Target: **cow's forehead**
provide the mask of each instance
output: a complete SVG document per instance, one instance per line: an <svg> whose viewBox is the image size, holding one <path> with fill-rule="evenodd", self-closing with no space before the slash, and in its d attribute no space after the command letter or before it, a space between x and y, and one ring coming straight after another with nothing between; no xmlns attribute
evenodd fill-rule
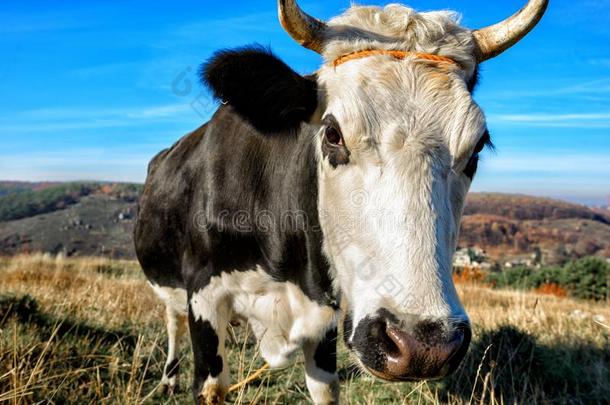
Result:
<svg viewBox="0 0 610 405"><path fill-rule="evenodd" d="M408 7L396 4L392 4L385 7L352 6L343 14L328 21L329 32L327 32L323 55L328 65L338 58L355 51L373 49L410 51L442 55L456 61L464 70L467 76L471 76L476 69L475 45L471 31L459 24L459 15L448 11L439 11L419 13Z"/></svg>
<svg viewBox="0 0 610 405"><path fill-rule="evenodd" d="M481 134L485 125L483 114L474 102L463 78L463 73L456 67L424 62L414 59L399 61L383 56L376 56L346 63L336 68L319 70L319 80L326 93L325 113L335 116L340 125L347 144L355 152L385 145L394 150L407 140L415 140L429 144L441 142L458 152L460 145L472 143L473 139Z"/></svg>

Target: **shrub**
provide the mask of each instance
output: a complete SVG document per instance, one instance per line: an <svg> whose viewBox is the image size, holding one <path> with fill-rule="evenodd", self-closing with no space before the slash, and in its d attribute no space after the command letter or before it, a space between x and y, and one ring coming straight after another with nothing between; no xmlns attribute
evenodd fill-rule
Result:
<svg viewBox="0 0 610 405"><path fill-rule="evenodd" d="M460 270L453 273L454 282L459 283L465 283L484 284L486 281L486 276L484 272L479 269L472 267L466 267Z"/></svg>
<svg viewBox="0 0 610 405"><path fill-rule="evenodd" d="M566 297L567 293L566 289L559 285L555 283L544 283L534 290L536 292L542 294L555 296L560 297Z"/></svg>
<svg viewBox="0 0 610 405"><path fill-rule="evenodd" d="M560 267L544 267L532 271L531 280L530 282L531 288L538 288L546 284L553 284L561 286L565 285L565 280L564 269Z"/></svg>
<svg viewBox="0 0 610 405"><path fill-rule="evenodd" d="M82 196L90 194L93 190L94 185L82 183L66 183L36 191L24 191L0 196L0 221L9 221L24 218L65 208L70 205L78 202Z"/></svg>
<svg viewBox="0 0 610 405"><path fill-rule="evenodd" d="M595 257L588 257L573 261L566 264L564 268L565 278L565 283L571 295L578 298L587 299L591 299L601 301L608 300L610 296L609 286L610 282L610 265L602 259Z"/></svg>
<svg viewBox="0 0 610 405"><path fill-rule="evenodd" d="M488 275L487 280L490 284L498 288L506 288L529 289L537 287L537 286L531 284L532 280L532 275L533 269L523 266L513 268L504 270L498 273L492 273Z"/></svg>
<svg viewBox="0 0 610 405"><path fill-rule="evenodd" d="M486 282L497 288L512 288L528 290L534 289L546 293L552 293L559 296L564 296L566 292L572 297L602 301L610 300L610 265L602 259L595 257L588 257L569 262L563 267L543 267L539 269L534 269L527 267L517 267L490 274L486 277Z"/></svg>

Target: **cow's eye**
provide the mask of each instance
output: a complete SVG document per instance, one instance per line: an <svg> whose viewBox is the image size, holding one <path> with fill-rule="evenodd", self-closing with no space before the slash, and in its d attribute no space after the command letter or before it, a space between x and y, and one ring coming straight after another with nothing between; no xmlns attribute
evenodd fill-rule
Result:
<svg viewBox="0 0 610 405"><path fill-rule="evenodd" d="M337 129L332 126L327 126L325 129L324 135L327 142L334 145L342 145L342 139L341 135Z"/></svg>
<svg viewBox="0 0 610 405"><path fill-rule="evenodd" d="M475 147L471 156L463 172L465 175L471 179L473 179L477 169L479 160L479 155L486 146L493 149L493 145L491 141L490 135L488 131L486 131L481 138Z"/></svg>
<svg viewBox="0 0 610 405"><path fill-rule="evenodd" d="M477 152L471 156L463 172L466 176L472 180L473 179L478 167L479 156Z"/></svg>

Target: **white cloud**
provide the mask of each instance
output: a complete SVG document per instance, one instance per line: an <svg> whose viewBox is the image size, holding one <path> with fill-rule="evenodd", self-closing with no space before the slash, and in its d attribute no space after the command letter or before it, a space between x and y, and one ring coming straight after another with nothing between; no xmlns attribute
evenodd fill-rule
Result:
<svg viewBox="0 0 610 405"><path fill-rule="evenodd" d="M112 117L125 118L158 116L159 115L166 116L168 112L174 113L182 113L189 112L189 103L176 103L171 104L144 106L128 106L124 108L116 107L112 108L100 107L54 107L21 111L14 114L8 115L0 116L0 121L11 120L17 118L21 118L45 120L95 119L110 118Z"/></svg>
<svg viewBox="0 0 610 405"><path fill-rule="evenodd" d="M482 161L473 185L473 191L483 191L513 193L547 196L599 204L604 203L610 194L610 155L601 152L595 153L573 153L558 150L553 152L547 152L543 155L534 153L517 153L503 154L501 150L498 155L491 157Z"/></svg>
<svg viewBox="0 0 610 405"><path fill-rule="evenodd" d="M163 105L119 108L86 108L70 107L37 109L24 111L9 115L0 116L0 133L8 135L24 133L71 131L81 130L139 126L162 122L168 123L203 122L209 118L216 106L209 98L200 98L179 103Z"/></svg>
<svg viewBox="0 0 610 405"><path fill-rule="evenodd" d="M176 104L143 108L138 110L130 111L125 113L127 117L132 118L158 118L173 117L185 114L189 114L193 113L191 106L187 103L179 103L181 104Z"/></svg>
<svg viewBox="0 0 610 405"><path fill-rule="evenodd" d="M592 65L598 67L610 67L610 58L593 58L595 59L590 59L588 62Z"/></svg>
<svg viewBox="0 0 610 405"><path fill-rule="evenodd" d="M555 98L559 96L570 96L580 98L593 95L606 95L610 94L610 77L583 82L579 82L580 79L574 78L573 80L575 84L571 85L565 85L561 87L547 88L539 90L525 90L499 91L489 95L490 98L498 98L505 99L522 98L526 97L545 98L550 97ZM601 59L599 63L604 63Z"/></svg>
<svg viewBox="0 0 610 405"><path fill-rule="evenodd" d="M602 93L606 93L610 92L610 78L604 78L602 79L596 80L580 83L570 86L563 87L547 93L551 95L574 94L581 94Z"/></svg>
<svg viewBox="0 0 610 405"><path fill-rule="evenodd" d="M0 172L3 179L26 181L59 181L82 180L106 180L143 182L145 177L147 164L156 152L141 151L136 153L122 151L118 149L84 148L51 152L42 152L4 155L0 155Z"/></svg>
<svg viewBox="0 0 610 405"><path fill-rule="evenodd" d="M541 127L571 127L594 128L610 128L610 112L600 112L596 113L542 113L520 114L489 114L488 121L492 123L501 123L524 124Z"/></svg>
<svg viewBox="0 0 610 405"><path fill-rule="evenodd" d="M491 116L497 119L505 121L526 122L545 122L568 121L579 121L602 120L610 119L610 113L587 113L583 114L508 114Z"/></svg>
<svg viewBox="0 0 610 405"><path fill-rule="evenodd" d="M551 155L547 151L547 155L533 154L527 154L509 155L505 156L499 155L491 157L483 161L482 166L484 171L520 174L525 173L546 173L555 174L560 180L565 181L565 175L572 177L584 174L594 174L595 177L605 178L610 186L610 155L580 154L575 154L555 153Z"/></svg>

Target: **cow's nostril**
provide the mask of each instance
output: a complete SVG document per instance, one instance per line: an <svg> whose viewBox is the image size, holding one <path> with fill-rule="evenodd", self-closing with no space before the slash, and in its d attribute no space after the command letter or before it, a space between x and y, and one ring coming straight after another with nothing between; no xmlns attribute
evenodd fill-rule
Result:
<svg viewBox="0 0 610 405"><path fill-rule="evenodd" d="M443 377L454 371L465 356L470 342L470 326L466 323L454 324L446 320L419 320L413 317L407 322L400 322L396 317L382 316L366 317L359 322L353 332L350 347L355 351L363 365L371 373L385 380L398 381L428 379Z"/></svg>
<svg viewBox="0 0 610 405"><path fill-rule="evenodd" d="M372 323L370 327L369 332L370 337L375 344L378 345L382 352L388 355L398 355L402 352L402 348L400 347L400 343L393 339L391 335L389 334L387 329L388 327L386 320L381 319L377 322Z"/></svg>
<svg viewBox="0 0 610 405"><path fill-rule="evenodd" d="M397 350L393 353L388 353L386 365L387 370L391 376L399 376L403 375L407 369L408 371L411 360L411 352L415 349L416 343L410 335L394 327L391 326L387 328L387 335L394 344Z"/></svg>
<svg viewBox="0 0 610 405"><path fill-rule="evenodd" d="M448 374L453 372L459 365L465 356L468 350L469 345L471 340L471 329L468 323L461 323L455 326L454 339L460 342L458 349L453 352L448 361Z"/></svg>
<svg viewBox="0 0 610 405"><path fill-rule="evenodd" d="M429 324L414 327L415 333L410 333L392 325L388 325L385 331L387 338L396 349L386 352L385 374L389 379L398 380L425 379L442 377L454 371L462 360L467 350L470 340L470 328L465 324L455 328L451 334L447 333L445 328L440 323L434 328ZM427 330L425 334L417 333L423 329Z"/></svg>

